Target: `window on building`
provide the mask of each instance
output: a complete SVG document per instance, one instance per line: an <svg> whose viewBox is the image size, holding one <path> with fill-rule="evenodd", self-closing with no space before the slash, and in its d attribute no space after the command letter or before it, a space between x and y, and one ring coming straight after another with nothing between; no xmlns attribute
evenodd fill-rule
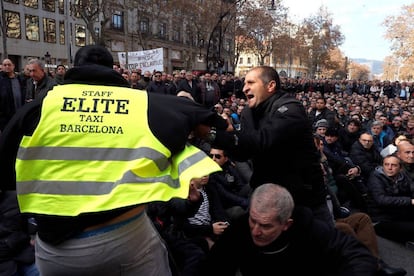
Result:
<svg viewBox="0 0 414 276"><path fill-rule="evenodd" d="M56 43L56 23L54 19L47 18L43 18L43 25L44 41L50 43Z"/></svg>
<svg viewBox="0 0 414 276"><path fill-rule="evenodd" d="M251 58L249 56L247 59L247 64L251 64Z"/></svg>
<svg viewBox="0 0 414 276"><path fill-rule="evenodd" d="M38 8L38 0L24 0L24 6L36 9Z"/></svg>
<svg viewBox="0 0 414 276"><path fill-rule="evenodd" d="M38 41L40 40L39 29L39 17L37 16L29 15L25 15L25 21L26 35L26 39L32 41Z"/></svg>
<svg viewBox="0 0 414 276"><path fill-rule="evenodd" d="M243 57L240 57L239 60L239 64L243 64Z"/></svg>
<svg viewBox="0 0 414 276"><path fill-rule="evenodd" d="M65 43L65 22L63 21L59 21L59 43L62 45L66 44Z"/></svg>
<svg viewBox="0 0 414 276"><path fill-rule="evenodd" d="M149 20L146 18L144 18L140 20L139 28L140 32L144 33L148 33L149 31Z"/></svg>
<svg viewBox="0 0 414 276"><path fill-rule="evenodd" d="M82 25L76 24L75 25L75 45L81 47L86 45L86 27Z"/></svg>
<svg viewBox="0 0 414 276"><path fill-rule="evenodd" d="M166 39L167 37L167 24L165 23L160 23L159 26L159 32L158 34L160 38L162 38Z"/></svg>
<svg viewBox="0 0 414 276"><path fill-rule="evenodd" d="M65 14L65 0L58 0L58 8L59 14Z"/></svg>
<svg viewBox="0 0 414 276"><path fill-rule="evenodd" d="M20 14L16 12L10 11L5 10L5 18L7 37L20 39L21 37L21 31Z"/></svg>
<svg viewBox="0 0 414 276"><path fill-rule="evenodd" d="M181 39L181 31L177 26L173 31L173 40L176 41L180 41Z"/></svg>
<svg viewBox="0 0 414 276"><path fill-rule="evenodd" d="M81 18L81 16L79 10L81 10L83 4L81 0L75 0L72 2L71 0L70 5L70 14L71 16L75 16L77 18Z"/></svg>
<svg viewBox="0 0 414 276"><path fill-rule="evenodd" d="M119 11L114 11L114 13L112 15L112 28L119 30L123 30L123 12Z"/></svg>
<svg viewBox="0 0 414 276"><path fill-rule="evenodd" d="M19 4L19 0L4 0L4 2L7 2L15 4Z"/></svg>
<svg viewBox="0 0 414 276"><path fill-rule="evenodd" d="M197 46L198 41L197 40L197 36L190 30L188 30L185 43L190 46L190 45L193 46Z"/></svg>
<svg viewBox="0 0 414 276"><path fill-rule="evenodd" d="M42 2L42 6L43 10L51 12L55 12L55 0L43 0Z"/></svg>

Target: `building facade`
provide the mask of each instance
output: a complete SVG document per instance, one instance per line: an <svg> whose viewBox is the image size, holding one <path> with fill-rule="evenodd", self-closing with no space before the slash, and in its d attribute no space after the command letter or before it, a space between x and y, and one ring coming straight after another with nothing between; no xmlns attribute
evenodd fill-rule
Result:
<svg viewBox="0 0 414 276"><path fill-rule="evenodd" d="M47 67L51 70L61 64L71 67L76 51L82 46L99 43L105 45L112 53L115 61L118 62L118 52L138 51L159 48L163 48L164 56L164 71L169 72L180 69L199 71L220 71L233 72L231 61L233 54L234 37L231 28L226 28L226 33L220 32L218 51L212 49L214 36L207 32L202 32L195 30L191 13L179 14L176 9L171 8L171 1L165 0L152 1L148 0L137 0L133 1L123 0L98 1L72 0L1 0L4 24L6 28L6 34L0 42L1 59L5 58L5 53L16 63L16 69L21 70L28 61L33 58L38 58L44 61ZM214 26L215 32L218 26Z"/></svg>
<svg viewBox="0 0 414 276"><path fill-rule="evenodd" d="M307 78L309 73L309 69L299 58L285 59L277 58L272 54L264 59L264 65L270 66L276 69L280 76L280 77L299 78ZM248 71L252 68L260 65L257 56L252 53L248 52L241 52L235 71L235 75L241 77L245 76Z"/></svg>

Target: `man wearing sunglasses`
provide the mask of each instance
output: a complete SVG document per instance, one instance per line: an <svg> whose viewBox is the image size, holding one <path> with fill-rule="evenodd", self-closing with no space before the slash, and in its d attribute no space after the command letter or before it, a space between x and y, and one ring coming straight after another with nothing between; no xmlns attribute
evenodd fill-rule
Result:
<svg viewBox="0 0 414 276"><path fill-rule="evenodd" d="M223 170L211 174L209 180L209 185L214 186L217 191L222 204L230 218L234 219L243 214L244 214L248 206L248 196L250 192L249 184L244 182L238 171L236 166L228 156L225 150L213 147L210 150L210 156Z"/></svg>
<svg viewBox="0 0 414 276"><path fill-rule="evenodd" d="M161 76L162 78L162 74L160 71L156 71L154 75L153 79L149 84L147 88L147 92L149 93L168 94L168 89L163 80L162 82Z"/></svg>

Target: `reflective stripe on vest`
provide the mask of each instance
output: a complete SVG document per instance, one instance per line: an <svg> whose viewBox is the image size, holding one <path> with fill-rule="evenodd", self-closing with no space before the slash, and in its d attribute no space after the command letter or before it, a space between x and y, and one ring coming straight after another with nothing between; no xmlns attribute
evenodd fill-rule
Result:
<svg viewBox="0 0 414 276"><path fill-rule="evenodd" d="M175 197L184 198L188 196L190 180L220 170L219 166L204 153L195 147L187 145L181 153L171 157L170 152L152 133L147 124L147 94L136 90L116 87L80 85L64 85L55 87L44 99L40 121L32 136L23 138L18 153L16 164L17 189L20 208L22 212L54 215L75 216L82 213L102 211L159 200L165 201Z"/></svg>

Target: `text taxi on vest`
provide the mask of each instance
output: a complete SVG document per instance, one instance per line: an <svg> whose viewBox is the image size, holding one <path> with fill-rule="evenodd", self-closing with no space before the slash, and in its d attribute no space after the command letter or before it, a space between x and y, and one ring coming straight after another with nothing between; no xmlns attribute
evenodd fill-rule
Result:
<svg viewBox="0 0 414 276"><path fill-rule="evenodd" d="M129 110L128 108L130 101L129 99L119 99L111 98L115 92L111 91L82 91L81 97L63 97L63 102L61 110L63 112L74 112L79 113L79 122L88 123L104 123L104 116L107 114L129 114ZM103 126L99 127L96 125L61 124L60 132L78 132L109 133L113 133L122 134L123 131L121 126Z"/></svg>

